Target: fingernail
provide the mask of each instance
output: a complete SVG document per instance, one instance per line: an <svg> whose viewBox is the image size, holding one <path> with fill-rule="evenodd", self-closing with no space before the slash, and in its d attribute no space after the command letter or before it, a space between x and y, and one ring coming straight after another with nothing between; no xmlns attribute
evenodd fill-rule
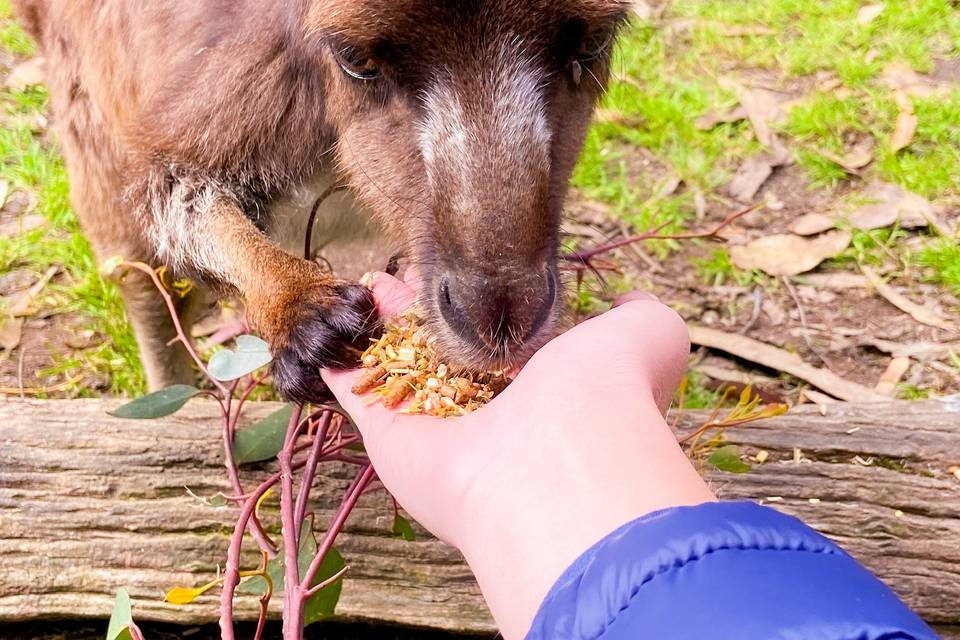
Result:
<svg viewBox="0 0 960 640"><path fill-rule="evenodd" d="M622 295L615 300L614 307L619 306L632 301L649 301L660 302L660 299L652 293L639 291L634 291Z"/></svg>

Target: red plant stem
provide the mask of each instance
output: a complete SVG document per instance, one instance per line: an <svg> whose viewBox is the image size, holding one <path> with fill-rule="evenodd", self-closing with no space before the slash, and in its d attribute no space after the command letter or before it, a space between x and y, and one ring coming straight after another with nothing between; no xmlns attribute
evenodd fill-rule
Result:
<svg viewBox="0 0 960 640"><path fill-rule="evenodd" d="M316 554L304 576L301 585L298 585L298 591L303 594L314 578L323 560L333 545L336 538L341 531L349 515L367 486L375 477L375 471L371 465L367 465L359 471L353 483L348 491L329 528L326 532Z"/></svg>
<svg viewBox="0 0 960 640"><path fill-rule="evenodd" d="M149 276L165 302L174 325L179 340L205 376L212 382L225 397L229 395L225 386L210 375L205 364L199 356L183 328L175 305L169 293L154 269L144 263L134 262L124 262L123 266L136 269Z"/></svg>
<svg viewBox="0 0 960 640"><path fill-rule="evenodd" d="M177 337L206 378L219 390L221 397L217 399L224 417L224 437L225 459L229 479L234 493L241 496L244 492L239 479L239 475L233 460L232 448L233 428L237 419L231 417L231 402L236 383L227 388L224 384L212 377L187 335L178 316L177 310L172 298L155 270L148 265L137 262L124 262L125 266L138 270L149 277L164 300L176 331ZM271 555L275 555L277 549L265 532L257 519L253 518L251 533L259 546Z"/></svg>
<svg viewBox="0 0 960 640"><path fill-rule="evenodd" d="M325 456L336 453L354 444L361 442L361 438L358 436L350 436L341 439L337 444L333 444L323 450L323 455Z"/></svg>
<svg viewBox="0 0 960 640"><path fill-rule="evenodd" d="M139 628L132 620L128 626L128 630L132 639L133 640L145 640L141 630Z"/></svg>
<svg viewBox="0 0 960 640"><path fill-rule="evenodd" d="M239 471L234 461L233 446L234 427L239 416L239 406L235 417L230 416L230 400L232 394L227 398L226 413L223 432L224 463L231 486L235 495L245 495L239 476ZM277 547L269 537L257 518L253 516L249 521L251 535L262 550L268 553L270 557L276 556Z"/></svg>
<svg viewBox="0 0 960 640"><path fill-rule="evenodd" d="M342 462L359 466L370 465L369 459L354 457L343 453L335 452L336 453L324 454L324 461L331 461Z"/></svg>
<svg viewBox="0 0 960 640"><path fill-rule="evenodd" d="M233 623L233 600L236 588L239 583L239 567L241 548L245 530L249 521L253 516L258 500L270 489L280 481L281 474L277 473L269 478L250 494L243 507L230 540L224 572L220 608L220 618L221 640L235 640L235 633Z"/></svg>
<svg viewBox="0 0 960 640"><path fill-rule="evenodd" d="M325 412L314 438L309 456L302 476L294 512L294 518L296 522L302 522L305 516L310 489L311 489L319 461L323 443L326 438L327 431L334 416L333 412Z"/></svg>
<svg viewBox="0 0 960 640"><path fill-rule="evenodd" d="M255 632L254 640L261 640L267 619L268 614L269 594L265 593L259 600L260 608L256 631Z"/></svg>
<svg viewBox="0 0 960 640"><path fill-rule="evenodd" d="M579 263L585 266L589 266L591 260L597 256L639 242L649 240L682 240L707 238L716 236L719 231L728 226L738 219L758 209L761 205L756 205L729 215L713 228L705 231L667 235L658 235L659 231L666 227L666 223L643 233L618 240L595 248L566 255L561 257L566 261Z"/></svg>
<svg viewBox="0 0 960 640"><path fill-rule="evenodd" d="M285 557L284 576L283 618L282 632L284 640L300 640L302 636L303 622L303 614L305 602L300 586L298 555L299 547L299 531L302 520L298 521L295 517L295 507L293 493L293 455L297 434L301 427L302 405L298 405L291 416L284 446L278 455L281 471L281 497L280 501L284 559Z"/></svg>
<svg viewBox="0 0 960 640"><path fill-rule="evenodd" d="M329 586L340 579L346 574L350 567L345 565L340 571L309 589L305 593L305 600L310 598L323 589Z"/></svg>

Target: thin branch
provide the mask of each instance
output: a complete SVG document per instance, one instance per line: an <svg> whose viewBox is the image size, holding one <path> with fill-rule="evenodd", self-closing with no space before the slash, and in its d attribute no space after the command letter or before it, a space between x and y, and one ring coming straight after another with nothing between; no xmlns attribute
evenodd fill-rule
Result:
<svg viewBox="0 0 960 640"><path fill-rule="evenodd" d="M305 591L305 600L310 598L323 589L329 586L342 578L346 574L350 567L345 565L342 569L332 576Z"/></svg>
<svg viewBox="0 0 960 640"><path fill-rule="evenodd" d="M375 472L372 465L366 465L357 475L336 514L329 528L326 532L316 554L304 576L301 583L301 589L306 589L316 575L324 558L331 548L337 536L342 529L350 513L366 487L375 478Z"/></svg>
<svg viewBox="0 0 960 640"><path fill-rule="evenodd" d="M144 263L124 261L122 266L140 271L150 277L160 294L163 298L174 325L179 340L202 372L220 391L224 397L228 397L228 390L221 382L213 378L209 373L205 364L199 356L194 346L184 330L178 315L175 303L160 278L155 269Z"/></svg>
<svg viewBox="0 0 960 640"><path fill-rule="evenodd" d="M300 430L303 405L297 405L290 418L284 447L278 455L281 471L281 496L280 500L284 561L283 636L284 640L297 640L301 637L304 602L300 596L300 585L298 555L299 547L299 533L302 522L295 519L294 513L293 480L293 455L297 434Z"/></svg>
<svg viewBox="0 0 960 640"><path fill-rule="evenodd" d="M814 344L809 335L809 331L804 307L796 290L789 276L782 276L781 279L796 306L801 324L801 334L804 341L810 350L830 371L835 371L831 363Z"/></svg>
<svg viewBox="0 0 960 640"><path fill-rule="evenodd" d="M577 263L582 268L592 269L591 262L595 257L635 243L650 240L678 240L701 239L714 237L723 229L739 219L764 205L760 204L729 215L714 227L703 231L678 234L658 235L669 223L665 223L643 233L618 240L591 249L562 256L565 261Z"/></svg>
<svg viewBox="0 0 960 640"><path fill-rule="evenodd" d="M343 183L337 181L330 186L318 197L313 206L307 222L304 250L304 258L311 261L313 229L317 214L322 203L334 193L346 188Z"/></svg>
<svg viewBox="0 0 960 640"><path fill-rule="evenodd" d="M311 446L311 450L302 476L297 499L294 510L294 518L296 522L302 522L305 516L309 493L311 489L328 429L334 415L332 412L325 412L322 418L313 442Z"/></svg>

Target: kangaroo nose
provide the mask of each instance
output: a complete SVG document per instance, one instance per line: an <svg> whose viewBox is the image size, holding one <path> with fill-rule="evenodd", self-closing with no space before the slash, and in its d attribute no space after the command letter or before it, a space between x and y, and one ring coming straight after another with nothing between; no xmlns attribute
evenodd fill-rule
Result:
<svg viewBox="0 0 960 640"><path fill-rule="evenodd" d="M449 271L440 278L437 293L438 306L442 317L449 327L466 342L484 349L500 350L521 345L538 332L550 317L557 295L557 280L552 271L545 269L539 274L532 275L522 282L505 283L494 277L467 274Z"/></svg>

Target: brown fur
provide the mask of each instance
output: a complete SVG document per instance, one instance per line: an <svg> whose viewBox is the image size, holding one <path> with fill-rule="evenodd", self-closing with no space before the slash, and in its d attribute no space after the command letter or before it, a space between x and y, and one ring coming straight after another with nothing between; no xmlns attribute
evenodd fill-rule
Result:
<svg viewBox="0 0 960 640"><path fill-rule="evenodd" d="M544 314L553 316L558 220L567 182L606 74L606 51L582 63L585 74L579 85L571 81L570 66L594 33L613 33L628 4L615 0L277 0L13 0L25 24L40 41L48 63L52 107L71 178L73 203L101 258L116 254L155 263L165 262L217 291L243 294L252 324L273 344L277 384L287 397L310 400L322 392L318 366L346 366L378 324L369 291L328 277L314 264L286 253L264 236L271 204L296 185L326 171L341 177L423 274L422 302L445 350L456 360L480 366L501 365L525 356L548 336ZM142 281L129 281L124 292L153 389L185 378L184 353L162 347L173 333L157 297L144 290ZM490 83L516 83L499 66L535 69L552 140L545 156L522 136L501 154L493 132L512 126L522 133L533 126L508 109L491 110L499 95ZM446 157L426 168L422 135L425 93L442 84L458 102L470 127L471 158ZM339 68L338 55L347 50L375 62L381 77L368 83L350 78ZM497 118L516 115L516 125Z"/></svg>

